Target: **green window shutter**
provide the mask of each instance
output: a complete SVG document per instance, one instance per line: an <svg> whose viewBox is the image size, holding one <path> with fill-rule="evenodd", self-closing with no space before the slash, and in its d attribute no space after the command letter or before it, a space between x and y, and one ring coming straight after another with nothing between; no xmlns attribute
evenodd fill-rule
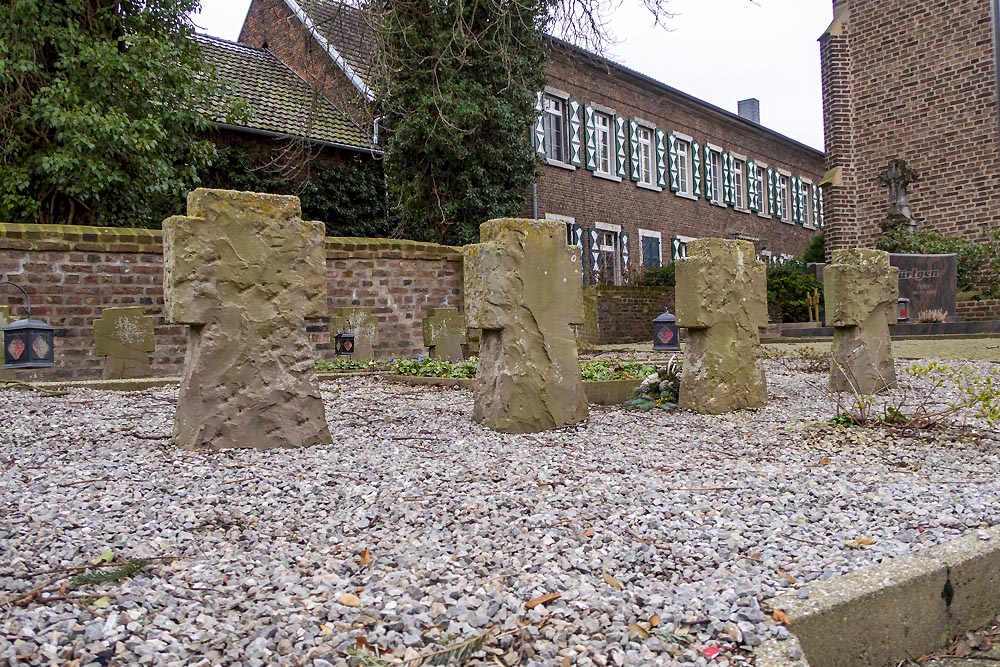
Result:
<svg viewBox="0 0 1000 667"><path fill-rule="evenodd" d="M572 227L573 239L574 244L580 249L581 268L584 275L585 275L587 262L584 229L580 224L574 223Z"/></svg>
<svg viewBox="0 0 1000 667"><path fill-rule="evenodd" d="M776 184L775 180L776 174L772 168L768 168L766 172L768 206L768 212L780 219L780 215L777 211L777 207Z"/></svg>
<svg viewBox="0 0 1000 667"><path fill-rule="evenodd" d="M799 178L799 197L800 219L800 224L805 225L809 221L808 200L808 188L811 187Z"/></svg>
<svg viewBox="0 0 1000 667"><path fill-rule="evenodd" d="M685 258L687 256L686 249L686 243L679 238L673 237L671 240L671 256L673 261Z"/></svg>
<svg viewBox="0 0 1000 667"><path fill-rule="evenodd" d="M814 227L821 227L820 219L819 200L819 194L820 190L819 187L814 184L810 184L809 187L811 191L813 221Z"/></svg>
<svg viewBox="0 0 1000 667"><path fill-rule="evenodd" d="M817 185L816 190L818 206L817 226L822 229L825 225L824 210L823 189Z"/></svg>
<svg viewBox="0 0 1000 667"><path fill-rule="evenodd" d="M640 161L638 138L638 126L636 122L630 119L629 124L630 156L630 177L632 181L639 181Z"/></svg>
<svg viewBox="0 0 1000 667"><path fill-rule="evenodd" d="M789 177L789 197L791 208L791 218L793 223L801 224L802 220L801 211L801 204L800 195L798 187L798 179L795 177Z"/></svg>
<svg viewBox="0 0 1000 667"><path fill-rule="evenodd" d="M656 148L656 177L658 187L663 188L667 186L666 143L665 133L661 129L656 129L655 134Z"/></svg>
<svg viewBox="0 0 1000 667"><path fill-rule="evenodd" d="M725 152L722 159L723 169L723 203L730 205L735 205L734 188L733 160L730 153Z"/></svg>
<svg viewBox="0 0 1000 667"><path fill-rule="evenodd" d="M668 144L668 154L669 172L670 190L676 192L680 190L679 169L676 138L674 134L670 133L667 138Z"/></svg>
<svg viewBox="0 0 1000 667"><path fill-rule="evenodd" d="M760 208L760 194L757 186L758 166L751 160L747 160L746 165L747 189L747 208L753 212L759 212Z"/></svg>
<svg viewBox="0 0 1000 667"><path fill-rule="evenodd" d="M712 185L714 177L714 170L711 158L712 154L712 150L706 144L703 148L704 158L704 196L707 201L712 202L714 194Z"/></svg>
<svg viewBox="0 0 1000 667"><path fill-rule="evenodd" d="M589 230L589 243L590 247L589 260L591 275L591 284L600 284L599 270L598 270L600 255L600 251L598 241L599 233L594 227Z"/></svg>
<svg viewBox="0 0 1000 667"><path fill-rule="evenodd" d="M702 153L700 144L696 141L692 141L691 146L692 160L693 164L692 173L692 193L694 197L699 198L702 196Z"/></svg>
<svg viewBox="0 0 1000 667"><path fill-rule="evenodd" d="M628 178L627 141L626 134L626 118L616 114L615 119L616 164L616 172L618 177L623 179Z"/></svg>
<svg viewBox="0 0 1000 667"><path fill-rule="evenodd" d="M594 119L594 109L590 104L584 106L586 153L586 169L592 171L596 171L597 167L596 142L596 131Z"/></svg>
<svg viewBox="0 0 1000 667"><path fill-rule="evenodd" d="M536 116L533 131L533 141L536 154L545 158L546 153L545 138L544 116L543 95L540 91L536 97Z"/></svg>
<svg viewBox="0 0 1000 667"><path fill-rule="evenodd" d="M629 242L629 235L626 233L621 233L619 237L620 245L620 255L622 283L624 285L624 278L629 272L630 251Z"/></svg>
<svg viewBox="0 0 1000 667"><path fill-rule="evenodd" d="M581 104L578 100L570 99L567 102L569 126L570 160L570 164L579 167L583 165L583 153L581 119Z"/></svg>

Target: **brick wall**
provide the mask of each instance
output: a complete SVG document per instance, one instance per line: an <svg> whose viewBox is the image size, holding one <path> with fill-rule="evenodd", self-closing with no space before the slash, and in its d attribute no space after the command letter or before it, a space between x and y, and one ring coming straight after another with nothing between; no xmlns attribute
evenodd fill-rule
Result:
<svg viewBox="0 0 1000 667"><path fill-rule="evenodd" d="M652 341L653 320L667 309L674 309L674 288L665 287L613 286L584 287L584 299L585 319L580 336L581 340L594 344L605 344Z"/></svg>
<svg viewBox="0 0 1000 667"><path fill-rule="evenodd" d="M1000 320L1000 299L990 299L992 300L970 301L961 301L957 303L956 315L970 321L983 321Z"/></svg>
<svg viewBox="0 0 1000 667"><path fill-rule="evenodd" d="M619 225L629 236L632 271L639 269L639 228L660 232L663 263L671 261L670 238L674 236L699 237L732 237L735 233L762 240L757 246L777 254L801 254L815 230L701 200L685 199L666 188L659 192L640 188L628 179L618 182L599 177L582 167L572 170L543 164L537 189L539 218L551 213L572 218L588 228L599 222ZM666 133L675 132L691 136L702 145L709 143L819 184L824 168L823 154L748 121L733 116L638 75L570 49L554 48L547 63L548 85L586 103L595 103L626 117L636 117L653 124Z"/></svg>
<svg viewBox="0 0 1000 667"><path fill-rule="evenodd" d="M828 168L840 167L843 181L827 198L827 250L859 246L872 247L880 231L878 224L888 211L887 190L877 183L889 160L902 157L921 179L909 187L909 202L919 225L953 237L984 238L987 228L1000 226L1000 211L995 195L1000 183L996 77L989 0L951 0L947 2L900 0L835 0L834 7L839 16L822 40L824 112Z"/></svg>
<svg viewBox="0 0 1000 667"><path fill-rule="evenodd" d="M187 327L167 324L163 315L162 235L160 231L48 225L17 225L0 223L0 279L18 283L30 293L33 316L56 327L56 368L18 372L18 379L99 378L103 361L93 353L92 325L106 307L140 306L155 320L156 350L151 356L155 375L178 375L186 348ZM331 310L345 306L371 307L380 319L378 353L382 356L413 356L424 351L421 321L430 307L461 307L462 265L460 249L410 241L327 237L327 262L328 304ZM308 322L310 337L322 358L332 357L327 321ZM12 305L12 314L19 319L24 315L19 291L6 286L0 302Z"/></svg>

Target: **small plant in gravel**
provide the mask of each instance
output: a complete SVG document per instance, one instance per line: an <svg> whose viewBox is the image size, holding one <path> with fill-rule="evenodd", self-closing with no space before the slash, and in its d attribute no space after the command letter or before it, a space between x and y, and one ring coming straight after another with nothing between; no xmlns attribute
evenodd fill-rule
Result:
<svg viewBox="0 0 1000 667"><path fill-rule="evenodd" d="M397 375L425 377L460 378L475 378L478 366L478 361L476 357L471 357L459 362L454 362L438 359L418 357L418 359L395 359L390 362L389 367L390 372Z"/></svg>
<svg viewBox="0 0 1000 667"><path fill-rule="evenodd" d="M644 412L657 408L665 410L676 408L678 403L681 383L681 360L675 356L671 356L667 364L645 377L635 391L636 397L625 402L626 408L636 409Z"/></svg>
<svg viewBox="0 0 1000 667"><path fill-rule="evenodd" d="M366 360L364 361L347 358L338 358L331 360L318 360L315 365L317 371L326 371L324 372L337 371L368 370L381 370L387 367L386 362L379 360Z"/></svg>
<svg viewBox="0 0 1000 667"><path fill-rule="evenodd" d="M877 404L875 396L855 394L853 404L849 408L838 396L837 401L838 407L837 412L827 423L839 426L878 426L908 429L930 429L949 425L952 418L963 412L970 412L974 417L982 419L991 427L1000 426L1000 367L981 374L969 365L950 365L935 361L911 364L905 371L913 378L922 378L930 382L929 390L911 407L906 406L911 397L904 393L897 397L894 404L887 398ZM940 407L932 407L936 391L948 385L957 391L959 398Z"/></svg>
<svg viewBox="0 0 1000 667"><path fill-rule="evenodd" d="M608 381L645 378L656 370L654 366L649 363L634 361L587 360L580 362L582 380L587 381Z"/></svg>

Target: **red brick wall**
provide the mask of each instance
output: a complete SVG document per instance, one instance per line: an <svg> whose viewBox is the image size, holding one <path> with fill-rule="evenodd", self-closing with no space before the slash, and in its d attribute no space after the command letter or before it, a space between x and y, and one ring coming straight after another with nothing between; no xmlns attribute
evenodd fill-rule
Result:
<svg viewBox="0 0 1000 667"><path fill-rule="evenodd" d="M595 286L584 289L585 320L580 339L593 344L609 344L647 341L652 342L653 320L667 309L674 309L674 288L667 287L611 286Z"/></svg>
<svg viewBox="0 0 1000 667"><path fill-rule="evenodd" d="M56 327L56 368L33 371L18 371L18 379L100 378L103 359L94 354L92 325L106 307L141 306L154 320L157 350L151 355L155 375L177 375L183 363L187 334L185 326L167 324L163 315L162 236L160 231L67 226L0 224L0 280L10 280L26 288L32 300L32 315ZM430 307L461 307L462 273L461 253L457 248L405 241L327 237L327 299L330 310L345 306L371 307L380 320L378 351L381 356L415 356L423 351L422 320ZM307 326L320 358L332 357L327 321L311 321ZM0 302L11 304L13 317L24 317L19 291L6 286Z"/></svg>
<svg viewBox="0 0 1000 667"><path fill-rule="evenodd" d="M629 235L632 270L639 268L639 228L662 232L661 251L665 263L671 260L670 238L674 236L701 237L728 237L735 232L763 239L763 247L777 254L801 254L814 232L800 226L713 204L704 199L692 200L677 195L666 188L661 193L640 188L630 181L616 182L601 178L582 167L572 171L544 164L538 186L538 217L555 214L573 217L578 224L591 228L597 221L619 225ZM770 132L755 124L729 115L628 73L568 50L557 48L552 51L547 67L550 87L560 90L585 103L595 103L614 110L619 115L639 118L655 125L666 133L675 132L691 136L702 145L710 143L819 184L824 169L823 154Z"/></svg>
<svg viewBox="0 0 1000 667"><path fill-rule="evenodd" d="M970 321L983 321L1000 320L1000 299L991 299L993 300L969 301L961 301L957 303L956 315Z"/></svg>
<svg viewBox="0 0 1000 667"><path fill-rule="evenodd" d="M1000 208L995 203L1000 180L996 81L989 0L836 0L836 9L846 8L839 34L823 36L824 117L829 167L841 167L844 180L826 200L827 250L857 246L872 247L880 231L877 223L887 214L887 190L877 183L889 160L902 157L921 179L909 187L909 202L919 225L953 237L984 238L987 228L1000 226Z"/></svg>

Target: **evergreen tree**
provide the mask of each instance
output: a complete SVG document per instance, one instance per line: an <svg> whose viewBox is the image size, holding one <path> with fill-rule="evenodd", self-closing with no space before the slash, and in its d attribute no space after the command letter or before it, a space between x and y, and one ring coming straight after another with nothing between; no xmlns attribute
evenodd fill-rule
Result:
<svg viewBox="0 0 1000 667"><path fill-rule="evenodd" d="M196 172L215 154L211 143L195 140L195 132L208 126L198 109L204 109L209 91L199 46L189 37L193 29L186 15L198 6L198 0L7 0L0 4L0 221L145 226L157 225L167 213L179 211L183 196L196 181Z"/></svg>
<svg viewBox="0 0 1000 667"><path fill-rule="evenodd" d="M529 187L536 180L537 164L528 131L534 118L536 93L545 85L543 33L549 6L542 0L390 0L378 7L380 46L380 94L385 116L385 170L389 192L400 222L399 236L459 245L478 240L478 225L490 218L520 215Z"/></svg>

